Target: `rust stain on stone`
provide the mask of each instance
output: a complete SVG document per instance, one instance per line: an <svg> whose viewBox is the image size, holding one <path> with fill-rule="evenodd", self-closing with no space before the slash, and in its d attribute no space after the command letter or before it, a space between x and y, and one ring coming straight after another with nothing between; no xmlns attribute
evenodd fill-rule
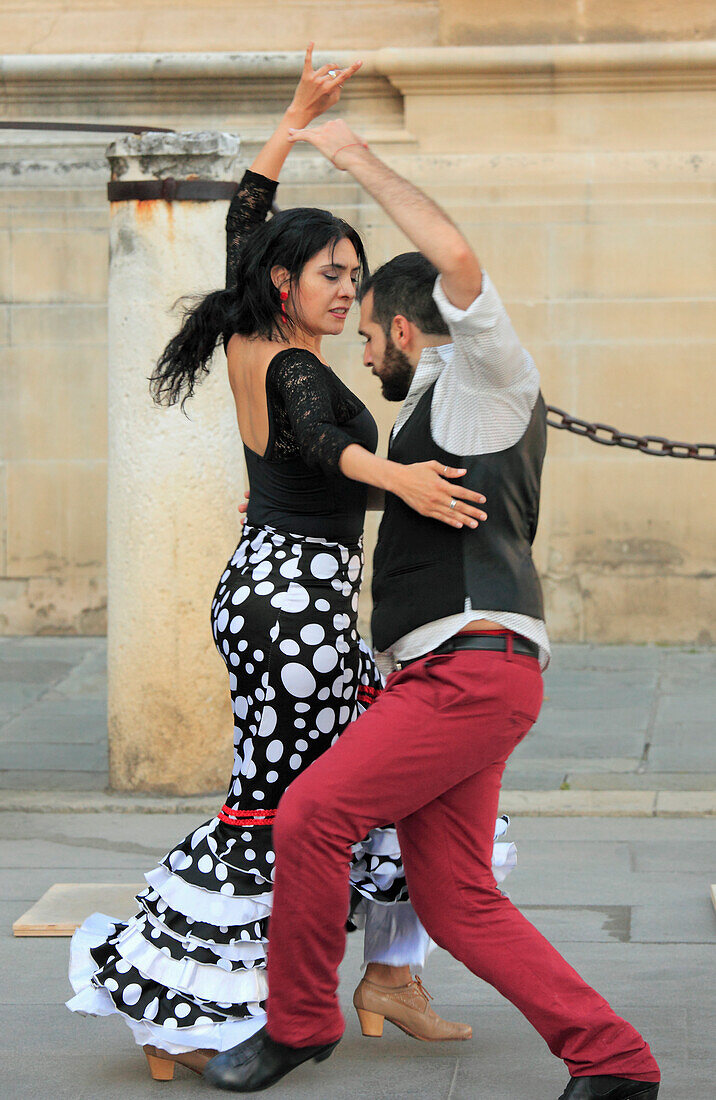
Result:
<svg viewBox="0 0 716 1100"><path fill-rule="evenodd" d="M143 224L148 224L153 220L156 203L157 200L152 199L150 200L136 200L135 207L135 216L138 223Z"/></svg>
<svg viewBox="0 0 716 1100"><path fill-rule="evenodd" d="M139 226L148 226L154 223L157 208L160 204L165 207L167 216L166 233L167 237L170 241L174 241L174 217L173 204L162 199L145 199L143 200L135 200L135 220Z"/></svg>

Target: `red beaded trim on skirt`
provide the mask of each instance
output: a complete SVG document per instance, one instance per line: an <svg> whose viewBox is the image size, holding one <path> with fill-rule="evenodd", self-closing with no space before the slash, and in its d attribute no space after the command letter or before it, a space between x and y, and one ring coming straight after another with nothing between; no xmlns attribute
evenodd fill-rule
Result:
<svg viewBox="0 0 716 1100"><path fill-rule="evenodd" d="M236 810L231 808L224 804L216 816L223 822L238 827L249 827L259 825L270 824L275 818L277 811L274 809Z"/></svg>

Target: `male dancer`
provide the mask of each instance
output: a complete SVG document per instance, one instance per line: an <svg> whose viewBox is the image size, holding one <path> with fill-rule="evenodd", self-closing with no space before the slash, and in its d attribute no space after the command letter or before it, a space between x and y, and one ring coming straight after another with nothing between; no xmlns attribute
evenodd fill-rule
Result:
<svg viewBox="0 0 716 1100"><path fill-rule="evenodd" d="M386 397L406 399L393 432L389 456L403 464L439 457L441 465L466 469L465 486L486 494L489 520L476 529L462 522L456 500L454 529L412 513L390 492L396 485L386 480L386 506L374 562L373 643L399 663L376 703L346 730L334 746L295 780L280 802L274 830L277 863L268 959L268 1026L241 1045L214 1058L205 1071L208 1081L235 1092L265 1089L304 1061L329 1057L345 1027L336 998L337 968L344 953L350 846L374 826L396 821L413 906L432 938L516 1005L567 1065L571 1079L560 1100L656 1100L660 1072L645 1040L598 995L497 889L489 866L501 778L508 756L537 718L542 698L541 669L549 656L540 589L530 552L536 528L546 427L537 369L518 341L502 305L467 241L436 204L382 163L342 121L292 135L316 146L337 168L351 172L423 254L398 257L375 273L362 299L361 330L367 341L365 360L382 381ZM440 317L431 316L424 291L439 272L433 295Z"/></svg>

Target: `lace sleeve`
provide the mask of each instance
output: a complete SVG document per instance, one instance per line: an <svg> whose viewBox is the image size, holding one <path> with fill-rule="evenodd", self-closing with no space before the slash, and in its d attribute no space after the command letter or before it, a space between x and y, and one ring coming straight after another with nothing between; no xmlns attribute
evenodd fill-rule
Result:
<svg viewBox="0 0 716 1100"><path fill-rule="evenodd" d="M355 440L338 426L329 381L331 376L327 367L311 353L300 349L289 348L275 356L270 365L267 379L269 396L278 401L285 411L301 457L308 466L321 468L328 474L340 473L339 461L343 450Z"/></svg>
<svg viewBox="0 0 716 1100"><path fill-rule="evenodd" d="M230 205L226 222L227 245L226 266L226 288L235 286L238 256L243 242L253 229L264 222L269 212L278 186L277 182L251 171L247 170Z"/></svg>

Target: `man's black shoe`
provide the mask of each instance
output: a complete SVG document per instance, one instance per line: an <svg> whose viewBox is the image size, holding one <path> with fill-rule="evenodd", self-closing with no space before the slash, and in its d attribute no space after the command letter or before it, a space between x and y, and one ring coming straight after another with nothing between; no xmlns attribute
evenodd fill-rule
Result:
<svg viewBox="0 0 716 1100"><path fill-rule="evenodd" d="M311 1059L319 1062L328 1058L337 1045L339 1040L329 1044L296 1048L274 1041L264 1027L244 1042L213 1057L203 1070L203 1077L211 1084L221 1089L238 1092L255 1092L268 1088L301 1064Z"/></svg>
<svg viewBox="0 0 716 1100"><path fill-rule="evenodd" d="M615 1076L586 1076L571 1078L570 1082L565 1091L560 1096L559 1100L656 1100L659 1090L659 1084L639 1081Z"/></svg>

